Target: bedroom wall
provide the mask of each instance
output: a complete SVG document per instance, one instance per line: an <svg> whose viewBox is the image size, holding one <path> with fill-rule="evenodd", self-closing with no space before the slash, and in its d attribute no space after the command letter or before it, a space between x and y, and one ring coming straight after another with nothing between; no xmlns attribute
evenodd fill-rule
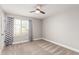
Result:
<svg viewBox="0 0 79 59"><path fill-rule="evenodd" d="M77 49L79 52L79 11L77 10L69 10L67 11L58 13L54 15L53 15L50 17L44 20L43 21L43 37L49 41L55 42L66 46L70 47L74 49Z"/></svg>
<svg viewBox="0 0 79 59"><path fill-rule="evenodd" d="M33 23L33 39L36 40L42 37L42 20L38 19L36 19L32 18L32 23L33 21L32 25Z"/></svg>

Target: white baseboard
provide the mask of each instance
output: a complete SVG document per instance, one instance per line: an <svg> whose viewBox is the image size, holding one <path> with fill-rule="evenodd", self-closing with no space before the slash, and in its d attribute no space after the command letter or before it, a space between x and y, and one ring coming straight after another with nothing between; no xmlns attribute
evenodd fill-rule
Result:
<svg viewBox="0 0 79 59"><path fill-rule="evenodd" d="M56 42L43 38L45 40L55 44L63 47L71 50L77 52L79 52L79 50L66 45Z"/></svg>
<svg viewBox="0 0 79 59"><path fill-rule="evenodd" d="M34 38L36 39L32 39L35 40L39 40L44 38Z"/></svg>
<svg viewBox="0 0 79 59"><path fill-rule="evenodd" d="M23 41L13 42L13 44L17 44L21 43L28 42L28 40Z"/></svg>
<svg viewBox="0 0 79 59"><path fill-rule="evenodd" d="M29 40L25 40L23 41L13 42L13 44L17 44L27 42L29 42ZM32 39L35 40L39 40L43 38L34 38L36 39Z"/></svg>

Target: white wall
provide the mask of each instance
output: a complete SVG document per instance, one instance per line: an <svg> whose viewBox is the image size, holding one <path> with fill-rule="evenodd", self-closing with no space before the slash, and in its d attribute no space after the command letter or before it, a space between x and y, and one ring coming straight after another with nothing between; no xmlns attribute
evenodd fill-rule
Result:
<svg viewBox="0 0 79 59"><path fill-rule="evenodd" d="M33 25L32 28L33 26L33 39L37 39L42 37L42 20L36 19L32 19L33 24L32 22Z"/></svg>
<svg viewBox="0 0 79 59"><path fill-rule="evenodd" d="M79 50L79 11L78 10L74 10L72 11L71 9L70 11L62 12L61 12L50 17L44 20L43 21L43 37L50 41L54 41L61 44L66 45L66 46L74 48Z"/></svg>

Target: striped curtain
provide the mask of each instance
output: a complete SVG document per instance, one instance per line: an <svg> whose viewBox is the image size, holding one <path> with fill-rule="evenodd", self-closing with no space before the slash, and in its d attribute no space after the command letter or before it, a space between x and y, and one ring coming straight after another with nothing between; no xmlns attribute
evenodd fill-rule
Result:
<svg viewBox="0 0 79 59"><path fill-rule="evenodd" d="M14 31L13 33L14 29L13 30L14 26L14 18L12 17L7 17L6 23L5 34L5 42L4 40L5 46L7 46L12 45L13 41L13 40L14 36L13 38Z"/></svg>

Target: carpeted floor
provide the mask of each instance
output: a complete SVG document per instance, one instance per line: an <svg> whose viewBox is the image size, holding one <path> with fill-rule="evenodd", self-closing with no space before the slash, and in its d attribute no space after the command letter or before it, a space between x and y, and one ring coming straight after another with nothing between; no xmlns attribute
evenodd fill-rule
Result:
<svg viewBox="0 0 79 59"><path fill-rule="evenodd" d="M5 49L3 49L1 54L4 55L78 55L79 53L72 51L68 49L62 47L54 44L53 43L40 39L42 40L36 40L31 42L27 42L18 44L14 44L10 46L6 47L3 48Z"/></svg>

